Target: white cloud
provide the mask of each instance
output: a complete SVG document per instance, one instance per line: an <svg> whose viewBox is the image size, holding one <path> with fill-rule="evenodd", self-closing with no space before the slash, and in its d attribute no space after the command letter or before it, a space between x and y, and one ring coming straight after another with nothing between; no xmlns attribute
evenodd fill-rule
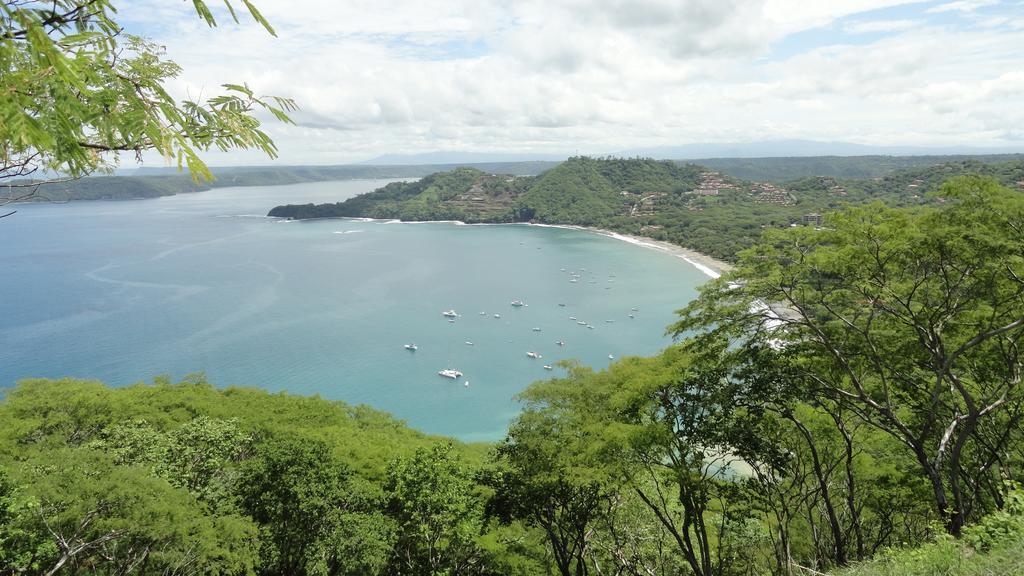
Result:
<svg viewBox="0 0 1024 576"><path fill-rule="evenodd" d="M188 13L187 5L145 0L121 8L127 22L149 31L187 71L171 89L180 94L211 93L223 81L246 81L260 92L294 97L302 107L297 126L268 125L286 163L336 163L361 160L383 153L447 149L602 153L633 147L693 142L796 138L854 141L875 144L997 144L1009 133L993 129L995 117L1020 117L1014 98L1024 39L1007 25L988 28L927 26L923 19L878 20L870 11L910 3L906 0L642 0L520 0L444 0L398 1L260 0L256 3L278 30L279 38L271 38L256 25L228 23L212 31ZM771 47L804 30L830 31L835 40L808 44L783 60L771 59ZM253 163L261 160L253 154L211 155L214 163ZM888 32L870 44L853 44L849 33Z"/></svg>
<svg viewBox="0 0 1024 576"><path fill-rule="evenodd" d="M1001 0L959 0L939 5L929 9L927 13L938 13L955 11L968 13L973 12L979 9L999 4Z"/></svg>
<svg viewBox="0 0 1024 576"><path fill-rule="evenodd" d="M854 34L869 33L886 33L904 31L920 26L922 23L912 20L881 20L877 21L859 21L850 23L844 26L844 31Z"/></svg>

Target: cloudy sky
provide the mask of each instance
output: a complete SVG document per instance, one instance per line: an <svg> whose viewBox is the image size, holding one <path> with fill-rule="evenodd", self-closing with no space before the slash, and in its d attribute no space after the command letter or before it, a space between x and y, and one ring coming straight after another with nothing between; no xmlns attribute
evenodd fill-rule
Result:
<svg viewBox="0 0 1024 576"><path fill-rule="evenodd" d="M1024 146L1024 0L966 0L921 2L892 0L253 0L279 32L275 39L247 18L210 30L195 17L189 2L168 0L122 0L119 14L128 31L156 40L185 71L171 87L179 95L208 96L223 82L247 82L259 92L293 97L301 107L296 126L268 125L286 164L327 164L362 161L383 153L414 153L440 150L534 153L606 153L633 148L694 143L805 139L879 145L950 146ZM257 154L210 155L211 164L263 164Z"/></svg>

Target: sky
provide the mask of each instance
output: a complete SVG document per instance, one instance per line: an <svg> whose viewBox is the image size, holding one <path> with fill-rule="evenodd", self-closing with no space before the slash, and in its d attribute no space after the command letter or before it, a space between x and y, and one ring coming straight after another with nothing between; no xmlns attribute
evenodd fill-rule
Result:
<svg viewBox="0 0 1024 576"><path fill-rule="evenodd" d="M223 82L247 83L258 92L294 98L301 108L293 127L266 120L284 164L334 164L364 161L381 154L456 151L550 154L605 154L628 149L691 144L801 139L887 146L1024 147L1024 0L634 0L253 0L279 34L275 39L245 15L237 25L220 11L220 26L212 30L196 17L189 1L119 0L119 18L127 31L156 41L184 71L168 85L173 94L192 98L214 96ZM212 165L264 164L267 160L255 152L206 155Z"/></svg>

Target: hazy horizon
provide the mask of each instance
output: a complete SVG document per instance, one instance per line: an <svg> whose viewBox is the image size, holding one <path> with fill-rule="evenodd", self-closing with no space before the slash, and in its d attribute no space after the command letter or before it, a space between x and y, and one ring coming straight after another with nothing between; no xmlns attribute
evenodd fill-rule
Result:
<svg viewBox="0 0 1024 576"><path fill-rule="evenodd" d="M1022 151L1024 115L1018 96L1024 86L1018 55L1024 52L1024 5L1018 0L847 0L810 4L793 0L524 2L506 3L493 1L349 2L260 0L256 4L279 31L276 39L245 18L237 25L222 11L215 31L188 15L190 4L139 0L117 3L127 31L149 37L166 48L168 58L182 65L185 72L168 87L178 96L209 96L224 82L246 82L258 92L293 97L301 107L295 127L269 122L266 127L280 149L280 164L325 165L363 162L377 157L447 151L539 155L602 154L662 147L800 140L889 147L964 147ZM212 166L265 164L256 153L206 154Z"/></svg>

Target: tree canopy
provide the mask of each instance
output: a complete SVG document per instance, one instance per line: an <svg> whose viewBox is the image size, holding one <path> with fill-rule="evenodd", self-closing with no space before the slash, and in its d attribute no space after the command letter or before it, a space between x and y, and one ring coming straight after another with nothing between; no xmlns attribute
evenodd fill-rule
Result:
<svg viewBox="0 0 1024 576"><path fill-rule="evenodd" d="M287 113L296 109L294 102L287 98L258 95L245 84L223 84L223 92L201 101L175 99L166 89L167 81L181 74L180 66L166 59L160 46L125 31L117 20L113 0L60 0L37 2L17 0L0 4L0 179L7 185L34 188L40 179L75 178L116 166L119 153L139 155L152 149L180 168L186 167L196 179L212 177L199 155L203 150L257 149L274 158L278 150L261 126L257 113L266 112L280 121L291 122ZM275 32L250 0L241 0L242 8L270 34ZM198 17L211 26L217 25L213 12L203 0L192 0ZM231 18L239 19L235 5L229 0L223 2ZM14 180L30 177L33 181L11 184Z"/></svg>

